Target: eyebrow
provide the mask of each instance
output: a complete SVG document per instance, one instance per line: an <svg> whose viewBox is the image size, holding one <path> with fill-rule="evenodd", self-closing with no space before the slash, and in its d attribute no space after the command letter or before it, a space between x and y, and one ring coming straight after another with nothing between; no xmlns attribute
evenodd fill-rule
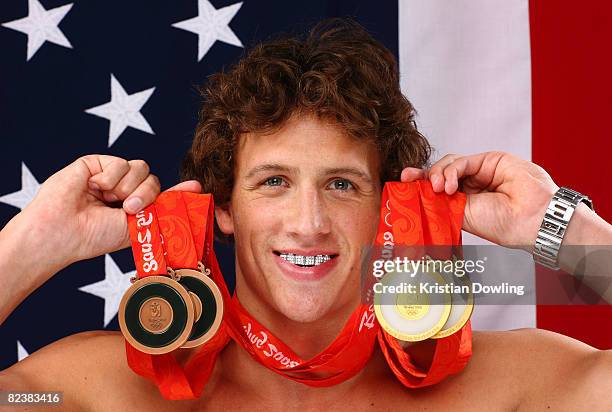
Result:
<svg viewBox="0 0 612 412"><path fill-rule="evenodd" d="M276 172L282 172L287 173L297 170L293 168L279 164L264 164L255 167L250 170L246 177L248 179L260 173L273 171Z"/></svg>
<svg viewBox="0 0 612 412"><path fill-rule="evenodd" d="M273 163L271 164L265 164L254 167L249 172L246 177L248 179L262 172L268 172L297 173L298 169L296 168L280 164ZM352 175L369 183L372 183L372 178L368 174L357 168L349 167L339 167L337 168L329 168L324 170L324 175L332 175L345 174Z"/></svg>
<svg viewBox="0 0 612 412"><path fill-rule="evenodd" d="M357 168L349 167L341 167L339 168L334 168L326 169L325 172L326 175L339 175L337 174L346 175L344 174L352 175L365 181L372 184L372 179L368 174Z"/></svg>

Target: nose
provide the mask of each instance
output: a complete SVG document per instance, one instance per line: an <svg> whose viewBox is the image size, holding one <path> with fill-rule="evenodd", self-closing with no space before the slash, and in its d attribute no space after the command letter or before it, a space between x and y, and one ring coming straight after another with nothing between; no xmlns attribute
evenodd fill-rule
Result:
<svg viewBox="0 0 612 412"><path fill-rule="evenodd" d="M287 214L285 225L288 234L299 239L303 243L315 242L331 232L331 221L323 194L315 187L302 187L294 192L293 198L288 206L291 210Z"/></svg>

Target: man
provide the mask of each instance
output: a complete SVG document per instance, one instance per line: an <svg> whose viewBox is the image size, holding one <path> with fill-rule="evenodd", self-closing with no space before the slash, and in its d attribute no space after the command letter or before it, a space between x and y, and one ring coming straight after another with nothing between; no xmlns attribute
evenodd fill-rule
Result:
<svg viewBox="0 0 612 412"><path fill-rule="evenodd" d="M354 23L334 22L316 27L306 40L290 39L261 44L231 70L212 79L205 93L205 101L193 146L183 166L186 180L172 189L214 193L218 235L236 242L236 291L244 308L305 360L320 352L334 339L359 301L359 275L362 246L372 243L377 227L383 181L428 178L437 192L455 193L461 183L468 196L463 229L503 245L533 245L545 208L558 187L541 167L504 153L492 152L469 156L447 155L426 171L429 146L413 125L413 108L400 94L396 66L391 54ZM608 409L612 403L612 354L547 331L523 331L474 333L472 358L464 371L430 388L407 390L395 378L378 350L362 371L353 378L329 388L311 388L281 377L257 363L233 341L224 348L201 398L193 401L165 401L155 386L133 373L126 364L123 337L116 332L87 332L54 342L0 374L0 389L15 391L63 391L66 410L282 410L451 409L457 410ZM159 184L143 161L128 161L110 156L94 155L82 157L45 181L35 200L0 231L0 321L4 318L32 291L60 269L73 262L129 246L126 217L152 202L160 191ZM583 205L579 205L566 234L565 243L610 244L612 227ZM315 277L313 269L293 267L279 258L284 252L305 255L328 254L335 262ZM425 369L429 359L410 346ZM178 352L180 360L188 359L197 349ZM123 209L108 206L120 199ZM561 265L572 266L561 255Z"/></svg>

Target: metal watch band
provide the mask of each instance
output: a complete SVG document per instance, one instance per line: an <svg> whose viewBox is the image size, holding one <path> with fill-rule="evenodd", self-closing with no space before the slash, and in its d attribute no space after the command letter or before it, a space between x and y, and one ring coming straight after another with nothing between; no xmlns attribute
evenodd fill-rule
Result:
<svg viewBox="0 0 612 412"><path fill-rule="evenodd" d="M533 255L534 261L554 270L559 270L558 261L559 250L565 234L566 229L575 210L579 203L584 202L589 208L593 210L592 201L586 196L576 191L562 186L553 196L547 209L536 238Z"/></svg>

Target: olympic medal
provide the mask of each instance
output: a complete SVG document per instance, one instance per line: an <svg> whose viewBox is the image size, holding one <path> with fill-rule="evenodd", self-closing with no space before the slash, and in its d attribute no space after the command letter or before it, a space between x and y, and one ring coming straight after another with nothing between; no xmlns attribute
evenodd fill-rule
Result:
<svg viewBox="0 0 612 412"><path fill-rule="evenodd" d="M167 276L150 276L138 280L128 288L121 301L119 311L119 322L121 330L127 341L135 348L145 353L152 354L162 354L170 352L180 347L186 342L192 331L194 320L194 304L187 290L176 281Z"/></svg>
<svg viewBox="0 0 612 412"><path fill-rule="evenodd" d="M194 324L188 339L181 347L186 348L194 347L203 344L212 338L216 333L220 327L223 316L224 309L222 296L218 287L210 277L194 269L180 269L175 272L181 285L187 289L194 303L195 311Z"/></svg>
<svg viewBox="0 0 612 412"><path fill-rule="evenodd" d="M159 297L155 296L148 299L140 306L139 315L139 321L144 329L151 333L160 334L166 332L172 323L173 317L173 312L172 307L168 301Z"/></svg>
<svg viewBox="0 0 612 412"><path fill-rule="evenodd" d="M202 312L202 304L200 299L197 295L192 292L189 292L192 302L194 306L194 322L196 322L200 319Z"/></svg>
<svg viewBox="0 0 612 412"><path fill-rule="evenodd" d="M389 272L383 277L380 283L384 289L380 294L375 289L374 304L375 314L382 328L392 336L400 340L413 342L427 339L439 332L443 327L448 319L451 307L451 295L442 289L434 292L429 291L427 287L432 286L435 290L436 285L442 286L446 284L443 277L439 273L422 271L416 274ZM420 284L427 285L424 289Z"/></svg>
<svg viewBox="0 0 612 412"><path fill-rule="evenodd" d="M455 292L451 293L451 310L447 321L441 330L431 337L435 339L443 338L451 335L460 330L468 321L472 315L474 304L474 299L472 291L471 282L466 275L462 277L453 276L454 283L461 287L465 286L469 290L466 292Z"/></svg>

